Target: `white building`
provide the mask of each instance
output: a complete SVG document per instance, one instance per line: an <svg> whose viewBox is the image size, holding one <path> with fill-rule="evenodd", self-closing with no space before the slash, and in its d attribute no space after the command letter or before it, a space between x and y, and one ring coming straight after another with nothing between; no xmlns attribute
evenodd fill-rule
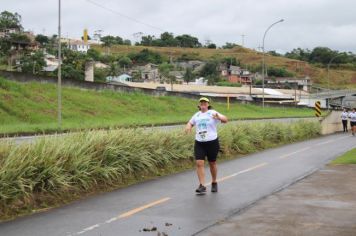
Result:
<svg viewBox="0 0 356 236"><path fill-rule="evenodd" d="M85 41L76 40L78 41L73 41L68 44L69 49L73 50L74 51L80 52L87 53L87 52L90 48L90 44L83 42Z"/></svg>
<svg viewBox="0 0 356 236"><path fill-rule="evenodd" d="M206 86L208 81L204 78L203 77L199 77L201 78L195 79L195 82L190 82L187 84L192 85L202 85Z"/></svg>
<svg viewBox="0 0 356 236"><path fill-rule="evenodd" d="M43 71L49 72L53 72L54 71L58 68L59 64L59 60L53 55L46 53L44 55L44 59L46 63L46 65L47 66L43 67Z"/></svg>

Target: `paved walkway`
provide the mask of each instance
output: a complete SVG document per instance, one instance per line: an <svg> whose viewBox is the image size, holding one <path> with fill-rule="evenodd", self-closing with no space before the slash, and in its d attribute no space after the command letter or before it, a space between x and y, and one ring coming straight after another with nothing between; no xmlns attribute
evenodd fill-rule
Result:
<svg viewBox="0 0 356 236"><path fill-rule="evenodd" d="M215 225L200 233L199 235L211 236L224 235L236 235L247 236L251 235L276 236L280 235L321 236L356 236L356 165L350 165L348 166L330 166L321 170L292 186L282 191L272 195L259 202L245 211Z"/></svg>

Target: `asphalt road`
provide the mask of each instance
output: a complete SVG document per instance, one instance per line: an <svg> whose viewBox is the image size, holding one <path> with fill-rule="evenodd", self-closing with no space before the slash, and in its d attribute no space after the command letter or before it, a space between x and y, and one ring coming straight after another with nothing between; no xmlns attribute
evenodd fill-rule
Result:
<svg viewBox="0 0 356 236"><path fill-rule="evenodd" d="M332 159L356 146L356 138L346 134L336 134L267 150L241 158L219 164L219 193L208 192L203 196L196 196L194 191L198 183L195 171L188 171L178 174L149 181L73 203L63 207L0 224L0 235L9 236L29 235L33 236L80 235L101 236L122 235L126 236L145 235L196 235L220 221L239 212L259 200L277 191L290 185L321 168ZM156 227L158 231L148 232L142 231L146 228L151 229Z"/></svg>

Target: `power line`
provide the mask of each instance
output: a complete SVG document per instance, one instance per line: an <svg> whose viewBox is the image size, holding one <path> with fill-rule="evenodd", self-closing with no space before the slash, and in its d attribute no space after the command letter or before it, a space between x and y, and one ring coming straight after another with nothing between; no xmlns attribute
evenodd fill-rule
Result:
<svg viewBox="0 0 356 236"><path fill-rule="evenodd" d="M85 0L88 2L98 7L111 12L115 14L130 20L139 24L141 24L154 29L164 32L168 32L168 31L163 29L159 27L154 26L150 24L145 23L132 17L128 16L117 11L100 4L94 1L90 0Z"/></svg>

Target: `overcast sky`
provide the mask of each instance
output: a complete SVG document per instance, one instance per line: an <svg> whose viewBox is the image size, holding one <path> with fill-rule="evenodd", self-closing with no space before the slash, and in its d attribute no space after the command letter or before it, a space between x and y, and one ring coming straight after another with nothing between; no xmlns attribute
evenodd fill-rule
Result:
<svg viewBox="0 0 356 236"><path fill-rule="evenodd" d="M244 39L244 46L255 49L262 45L263 35L268 26L280 19L286 20L272 27L266 36L265 45L266 50L275 50L282 53L298 47L311 49L317 46L325 46L335 50L356 52L356 0L250 0L113 0L62 0L62 36L80 38L84 28L88 28L90 36L96 30L103 30L103 35L117 35L128 39L135 40L133 34L139 32L159 36L162 32L161 30L172 32L176 35L186 33L197 36L202 43L209 39L221 46L226 42L231 42L242 44L242 35L246 35ZM6 10L19 13L22 17L22 23L25 29L48 35L56 34L58 21L58 0L0 0L0 11ZM125 15L137 20L129 19L121 15ZM96 6L93 2L102 6ZM147 23L142 24L135 21Z"/></svg>

